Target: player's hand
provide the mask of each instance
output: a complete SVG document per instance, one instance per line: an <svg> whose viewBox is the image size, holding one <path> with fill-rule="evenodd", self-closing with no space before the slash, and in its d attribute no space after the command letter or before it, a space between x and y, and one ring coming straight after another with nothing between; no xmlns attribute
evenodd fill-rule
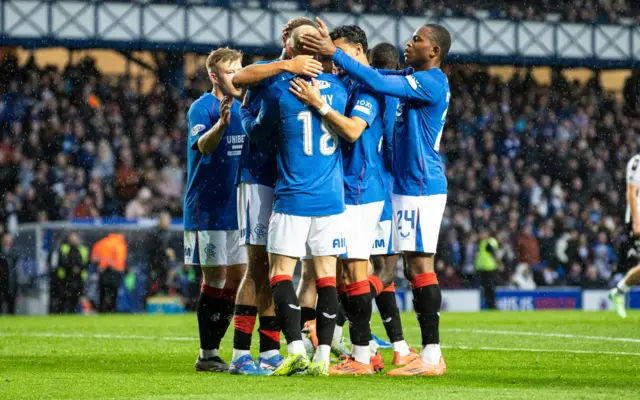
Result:
<svg viewBox="0 0 640 400"><path fill-rule="evenodd" d="M230 109L234 99L232 96L225 96L221 102L220 107L220 123L225 127L229 125L231 116Z"/></svg>
<svg viewBox="0 0 640 400"><path fill-rule="evenodd" d="M331 39L328 28L324 22L319 18L315 17L320 27L319 30L319 34L312 33L308 33L301 36L301 41L305 49L314 53L327 56L332 56L336 52L336 48Z"/></svg>
<svg viewBox="0 0 640 400"><path fill-rule="evenodd" d="M297 75L303 75L307 76L316 77L323 72L322 64L311 56L307 55L299 55L292 59L287 61L287 71L292 74Z"/></svg>
<svg viewBox="0 0 640 400"><path fill-rule="evenodd" d="M317 109L319 109L323 106L324 102L321 96L319 86L316 80L312 79L311 85L306 81L300 78L296 78L290 81L290 86L289 91L294 94L297 98L307 105L311 106Z"/></svg>

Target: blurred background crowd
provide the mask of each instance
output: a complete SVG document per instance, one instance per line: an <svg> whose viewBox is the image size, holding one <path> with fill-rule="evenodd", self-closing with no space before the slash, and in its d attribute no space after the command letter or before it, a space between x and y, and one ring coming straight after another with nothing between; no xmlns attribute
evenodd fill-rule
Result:
<svg viewBox="0 0 640 400"><path fill-rule="evenodd" d="M565 70L552 68L548 79L537 79L533 69L512 68L513 74L497 74L491 67L471 65L446 65L452 94L441 150L449 182L448 205L442 225L436 268L443 288L487 287L486 273L496 285L530 289L542 286L571 286L589 289L609 287L627 268L619 249L626 240L625 213L625 165L640 148L640 70L631 71L619 92L603 88L602 70L590 70L590 79L573 80ZM19 59L10 51L0 54L0 232L2 236L0 258L0 308L13 297L20 278L13 272L21 256L15 249L15 234L21 224L43 221L64 221L114 217L133 219L154 218L164 212L160 230L127 237L126 244L143 258L126 266L122 274L145 271L145 293L197 293L198 272L182 265L180 234L166 234L169 218L182 218L182 196L185 184L186 112L191 103L211 86L200 67L186 74L183 92L168 83L161 63L150 85L133 76L104 73L91 56L71 61L64 67L39 64L32 58ZM579 0L568 5L546 0L515 1L325 0L295 1L185 1L189 3L281 7L288 2L296 9L415 14L519 19L633 23L640 14L640 6L628 0ZM99 237L84 234L55 239L47 262L52 300L64 297L71 278L91 282L88 254ZM63 300L52 305L52 313L67 310ZM161 269L128 267L145 264L161 265ZM245 55L245 65L257 59Z"/></svg>
<svg viewBox="0 0 640 400"><path fill-rule="evenodd" d="M625 166L630 157L639 151L640 109L640 73L635 72L628 78L623 93L610 93L601 88L598 70L587 84L567 80L560 69L553 70L550 85L539 85L526 68L507 81L489 74L484 67L452 66L447 68L453 93L441 149L449 183L449 198L441 234L438 269L443 287L475 287L480 284L475 273L480 235L494 237L498 242L499 284L523 287L566 285L588 288L607 287L615 274L625 270L618 256L619 245L625 240ZM158 83L144 93L126 78L101 75L90 58L61 70L50 68L39 69L32 61L19 66L15 58L5 57L0 66L0 185L3 191L0 224L3 231L13 232L18 223L116 216L123 216L129 219L151 217L164 210L180 218L185 177L186 109L209 86L203 73L189 78L183 95Z"/></svg>

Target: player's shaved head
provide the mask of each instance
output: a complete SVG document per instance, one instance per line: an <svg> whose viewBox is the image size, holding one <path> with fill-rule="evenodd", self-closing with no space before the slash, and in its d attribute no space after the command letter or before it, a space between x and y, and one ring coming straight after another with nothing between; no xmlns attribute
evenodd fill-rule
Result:
<svg viewBox="0 0 640 400"><path fill-rule="evenodd" d="M451 36L448 30L444 26L437 24L426 24L425 27L430 29L429 35L432 40L434 44L440 47L440 61L444 61L448 55L451 45Z"/></svg>
<svg viewBox="0 0 640 400"><path fill-rule="evenodd" d="M389 43L380 43L374 47L371 51L370 58L370 62L373 67L379 69L390 69L394 70L397 69L399 54L397 48L393 45Z"/></svg>
<svg viewBox="0 0 640 400"><path fill-rule="evenodd" d="M312 20L308 18L304 17L296 18L289 21L284 27L282 33L282 37L283 47L287 47L287 41L291 36L294 30L299 27L304 26L311 26L317 28L317 24Z"/></svg>
<svg viewBox="0 0 640 400"><path fill-rule="evenodd" d="M294 57L298 55L315 55L315 54L304 49L301 40L301 36L305 34L319 34L318 29L314 26L307 25L303 25L298 27L292 31L291 38L291 48L292 56Z"/></svg>

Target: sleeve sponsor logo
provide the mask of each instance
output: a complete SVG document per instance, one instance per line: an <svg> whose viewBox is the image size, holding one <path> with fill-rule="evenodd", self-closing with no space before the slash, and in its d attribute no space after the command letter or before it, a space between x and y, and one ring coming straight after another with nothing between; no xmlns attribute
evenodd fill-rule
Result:
<svg viewBox="0 0 640 400"><path fill-rule="evenodd" d="M371 115L371 109L361 105L356 105L354 108L354 111L358 111L368 115Z"/></svg>
<svg viewBox="0 0 640 400"><path fill-rule="evenodd" d="M415 77L408 75L406 78L408 82L412 89L416 90L418 88L419 84Z"/></svg>
<svg viewBox="0 0 640 400"><path fill-rule="evenodd" d="M192 136L195 136L201 132L206 128L205 125L201 124L196 124L198 125L193 126L191 130L191 132Z"/></svg>

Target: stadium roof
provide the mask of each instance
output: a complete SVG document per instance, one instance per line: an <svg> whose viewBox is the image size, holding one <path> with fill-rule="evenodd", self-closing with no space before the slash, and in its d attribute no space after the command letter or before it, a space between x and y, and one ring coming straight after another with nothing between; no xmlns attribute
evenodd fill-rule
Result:
<svg viewBox="0 0 640 400"><path fill-rule="evenodd" d="M302 11L215 7L191 4L176 5L102 2L0 0L0 45L14 45L32 48L59 46L71 48L102 48L205 52L213 48L226 45L261 54L279 52L281 27L290 19L306 13ZM633 25L607 25L545 21L526 22L475 18L446 18L406 17L366 14L324 13L319 15L332 27L344 24L359 24L368 33L370 45L388 41L402 48L416 27L429 22L440 22L451 31L453 38L450 60L454 62L493 64L580 66L602 68L627 68L640 66L640 27Z"/></svg>

